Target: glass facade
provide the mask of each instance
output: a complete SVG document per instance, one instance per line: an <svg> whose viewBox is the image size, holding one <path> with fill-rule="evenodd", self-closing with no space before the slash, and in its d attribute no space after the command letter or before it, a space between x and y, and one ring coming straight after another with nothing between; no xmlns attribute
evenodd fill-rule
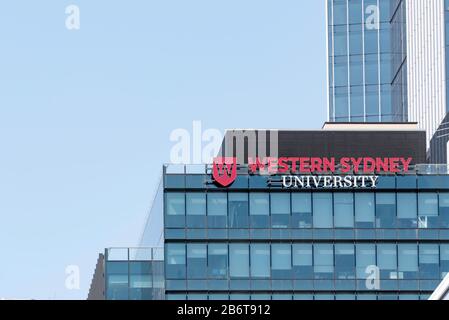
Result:
<svg viewBox="0 0 449 320"><path fill-rule="evenodd" d="M164 289L165 276L164 271L164 254L162 249L142 248L112 248L105 251L105 298L108 300L161 300L165 298ZM180 273L175 276L180 276Z"/></svg>
<svg viewBox="0 0 449 320"><path fill-rule="evenodd" d="M188 179L188 174L164 174L165 215L165 299L284 299L348 300L395 299L427 299L449 270L449 175L428 171L422 174L380 176L377 188L364 190L312 190L294 191L281 189L276 176L259 176L239 173L238 180L228 188L220 188L215 185L206 168L199 179Z"/></svg>
<svg viewBox="0 0 449 320"><path fill-rule="evenodd" d="M406 65L405 12L405 1L399 0L328 0L328 45L329 121L334 122L407 122Z"/></svg>

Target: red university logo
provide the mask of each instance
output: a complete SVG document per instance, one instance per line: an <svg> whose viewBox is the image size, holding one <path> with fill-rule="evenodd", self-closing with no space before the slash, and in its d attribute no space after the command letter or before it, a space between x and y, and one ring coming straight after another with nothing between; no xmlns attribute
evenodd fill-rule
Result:
<svg viewBox="0 0 449 320"><path fill-rule="evenodd" d="M213 162L213 177L216 182L223 187L226 187L232 184L235 180L237 176L237 159L229 157L225 157L221 158L215 158Z"/></svg>

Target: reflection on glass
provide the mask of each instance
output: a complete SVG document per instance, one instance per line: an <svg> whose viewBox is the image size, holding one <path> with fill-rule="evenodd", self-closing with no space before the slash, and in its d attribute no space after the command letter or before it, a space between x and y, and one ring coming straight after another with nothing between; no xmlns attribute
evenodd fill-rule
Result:
<svg viewBox="0 0 449 320"><path fill-rule="evenodd" d="M230 228L248 228L248 193L229 193L228 197L229 205L229 224Z"/></svg>
<svg viewBox="0 0 449 320"><path fill-rule="evenodd" d="M375 228L375 216L374 197L374 193L355 193L355 210L356 228Z"/></svg>
<svg viewBox="0 0 449 320"><path fill-rule="evenodd" d="M312 202L310 193L292 193L292 220L291 222L292 228L312 228Z"/></svg>
<svg viewBox="0 0 449 320"><path fill-rule="evenodd" d="M250 203L250 212L251 228L268 228L270 219L269 214L269 193L249 193Z"/></svg>
<svg viewBox="0 0 449 320"><path fill-rule="evenodd" d="M271 210L272 228L288 228L290 224L290 193L271 193Z"/></svg>
<svg viewBox="0 0 449 320"><path fill-rule="evenodd" d="M313 193L313 210L314 208L313 217L313 222L314 228L332 228L332 222L333 218L332 211L332 193Z"/></svg>

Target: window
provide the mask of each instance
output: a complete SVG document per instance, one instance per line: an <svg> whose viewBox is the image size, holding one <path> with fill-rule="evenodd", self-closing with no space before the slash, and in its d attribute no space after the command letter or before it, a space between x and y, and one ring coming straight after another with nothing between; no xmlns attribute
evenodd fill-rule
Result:
<svg viewBox="0 0 449 320"><path fill-rule="evenodd" d="M315 279L333 279L334 267L334 262L333 245L329 244L314 244L314 267Z"/></svg>
<svg viewBox="0 0 449 320"><path fill-rule="evenodd" d="M229 205L229 224L230 228L248 228L248 193L229 193L228 197Z"/></svg>
<svg viewBox="0 0 449 320"><path fill-rule="evenodd" d="M335 244L335 274L336 278L341 279L355 279L355 259L354 246L351 244Z"/></svg>
<svg viewBox="0 0 449 320"><path fill-rule="evenodd" d="M397 254L396 245L392 244L379 244L377 250L377 258L378 266L380 269L380 273L381 279L397 279Z"/></svg>
<svg viewBox="0 0 449 320"><path fill-rule="evenodd" d="M249 198L250 196L250 210L251 228L269 228L269 193L250 193Z"/></svg>
<svg viewBox="0 0 449 320"><path fill-rule="evenodd" d="M292 267L291 260L291 245L287 244L272 244L272 259L271 263L272 267L272 277L275 279L291 279L291 271Z"/></svg>
<svg viewBox="0 0 449 320"><path fill-rule="evenodd" d="M397 205L398 225L399 228L417 228L417 197L416 193L398 193L397 195L398 207Z"/></svg>
<svg viewBox="0 0 449 320"><path fill-rule="evenodd" d="M272 228L288 228L290 224L290 194L286 193L271 193L271 210Z"/></svg>
<svg viewBox="0 0 449 320"><path fill-rule="evenodd" d="M203 193L186 193L186 199L187 227L194 228L205 228L206 204L206 195Z"/></svg>
<svg viewBox="0 0 449 320"><path fill-rule="evenodd" d="M292 217L291 226L294 228L312 228L312 208L311 193L294 193L291 195L292 199Z"/></svg>
<svg viewBox="0 0 449 320"><path fill-rule="evenodd" d="M209 278L227 278L227 273L228 249L226 244L209 244L208 251L208 262Z"/></svg>
<svg viewBox="0 0 449 320"><path fill-rule="evenodd" d="M357 244L356 249L356 267L357 279L367 279L368 275L367 270L368 272L368 267L376 266L376 250L375 245L371 244Z"/></svg>
<svg viewBox="0 0 449 320"><path fill-rule="evenodd" d="M167 250L166 273L168 279L185 279L186 275L186 268L185 263L186 255L185 244L167 244Z"/></svg>
<svg viewBox="0 0 449 320"><path fill-rule="evenodd" d="M356 224L355 222L357 228L375 228L375 218L374 197L374 193L355 193L355 214Z"/></svg>
<svg viewBox="0 0 449 320"><path fill-rule="evenodd" d="M207 273L207 246L204 244L187 244L187 270L188 278L193 279L204 279Z"/></svg>
<svg viewBox="0 0 449 320"><path fill-rule="evenodd" d="M135 288L139 289L148 288L152 288L152 279L151 274L131 274L130 277L130 288Z"/></svg>
<svg viewBox="0 0 449 320"><path fill-rule="evenodd" d="M167 227L185 227L185 193L166 193L166 209L165 222Z"/></svg>
<svg viewBox="0 0 449 320"><path fill-rule="evenodd" d="M227 193L207 193L207 212L208 218L207 216L208 224L209 228L227 228Z"/></svg>
<svg viewBox="0 0 449 320"><path fill-rule="evenodd" d="M336 228L354 228L354 215L353 210L354 208L353 197L352 193L334 193L334 209L335 219L334 223Z"/></svg>
<svg viewBox="0 0 449 320"><path fill-rule="evenodd" d="M436 193L419 193L418 198L419 225L419 228L438 228L438 198Z"/></svg>
<svg viewBox="0 0 449 320"><path fill-rule="evenodd" d="M107 277L106 275L108 292L107 293L107 298L111 300L128 300L128 262L108 262L107 265Z"/></svg>
<svg viewBox="0 0 449 320"><path fill-rule="evenodd" d="M395 228L396 212L396 199L394 193L378 193L376 196L376 203L377 225L378 228Z"/></svg>
<svg viewBox="0 0 449 320"><path fill-rule="evenodd" d="M249 250L248 245L244 244L230 244L229 247L230 257L229 255L230 265L230 278L245 278L249 277Z"/></svg>
<svg viewBox="0 0 449 320"><path fill-rule="evenodd" d="M312 244L293 244L293 270L295 279L313 279L313 267L312 248Z"/></svg>
<svg viewBox="0 0 449 320"><path fill-rule="evenodd" d="M332 228L332 219L333 221L332 212L332 193L313 193L313 222L314 228Z"/></svg>
<svg viewBox="0 0 449 320"><path fill-rule="evenodd" d="M251 276L254 278L270 278L270 248L268 244L251 244Z"/></svg>
<svg viewBox="0 0 449 320"><path fill-rule="evenodd" d="M419 247L419 261L420 279L431 279L433 280L440 279L439 268L439 246L434 244L421 244Z"/></svg>
<svg viewBox="0 0 449 320"><path fill-rule="evenodd" d="M449 245L447 244L443 244L445 245L441 245L440 250L440 269L441 279L443 279L449 272Z"/></svg>
<svg viewBox="0 0 449 320"><path fill-rule="evenodd" d="M398 244L398 265L399 279L417 279L418 271L418 251L417 245L413 244Z"/></svg>
<svg viewBox="0 0 449 320"><path fill-rule="evenodd" d="M449 228L449 193L440 193L439 196L439 208L440 224L440 228Z"/></svg>

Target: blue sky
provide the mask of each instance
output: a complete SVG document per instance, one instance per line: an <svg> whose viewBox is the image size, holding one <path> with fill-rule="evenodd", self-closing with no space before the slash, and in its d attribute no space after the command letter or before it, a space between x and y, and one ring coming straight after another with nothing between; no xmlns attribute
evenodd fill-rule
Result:
<svg viewBox="0 0 449 320"><path fill-rule="evenodd" d="M203 128L288 128L319 129L326 118L326 50L324 1L269 0L169 0L165 1L143 0L121 1L54 0L34 1L15 0L0 2L0 298L82 299L86 297L98 253L108 246L136 246L163 164L168 162L172 143L169 139L170 132L178 127L192 131L192 121L201 119ZM81 12L81 30L71 32L65 28L65 7L70 4L78 5ZM81 290L67 290L65 268L69 265L78 265L81 272Z"/></svg>

